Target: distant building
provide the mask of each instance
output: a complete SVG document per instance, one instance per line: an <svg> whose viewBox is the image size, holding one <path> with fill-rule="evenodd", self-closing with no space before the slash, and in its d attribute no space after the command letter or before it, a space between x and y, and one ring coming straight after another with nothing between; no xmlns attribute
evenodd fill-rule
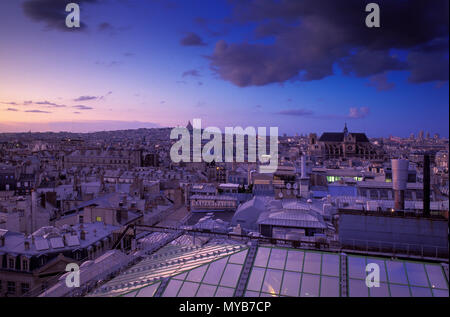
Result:
<svg viewBox="0 0 450 317"><path fill-rule="evenodd" d="M142 165L141 158L141 150L132 150L110 149L105 150L99 149L89 149L87 150L77 150L63 157L63 164L66 169L74 167L90 167L94 166L99 167L115 169L115 168L130 169L135 167L139 167Z"/></svg>
<svg viewBox="0 0 450 317"><path fill-rule="evenodd" d="M16 184L15 171L13 167L4 166L0 166L0 191L10 191L15 190L16 186Z"/></svg>
<svg viewBox="0 0 450 317"><path fill-rule="evenodd" d="M231 196L219 195L209 196L211 195L194 195L190 197L190 208L192 212L203 212L226 211L235 211L237 207L237 199Z"/></svg>
<svg viewBox="0 0 450 317"><path fill-rule="evenodd" d="M378 147L371 143L364 133L349 133L346 124L343 132L326 132L318 139L316 134L310 134L309 139L308 154L323 159L358 158L368 160L384 160L385 154L382 148Z"/></svg>
<svg viewBox="0 0 450 317"><path fill-rule="evenodd" d="M158 167L159 165L159 157L158 153L146 153L148 154L144 154L143 162L143 166L146 167Z"/></svg>

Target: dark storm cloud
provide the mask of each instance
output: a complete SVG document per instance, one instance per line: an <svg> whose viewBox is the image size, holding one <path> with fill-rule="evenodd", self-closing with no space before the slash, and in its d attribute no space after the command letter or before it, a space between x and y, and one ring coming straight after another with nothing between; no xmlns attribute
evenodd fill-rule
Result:
<svg viewBox="0 0 450 317"><path fill-rule="evenodd" d="M210 59L212 68L221 78L241 87L266 85L272 83L282 83L289 80L319 80L334 74L333 65L338 64L346 75L354 75L358 77L368 77L394 70L406 70L411 72L410 82L419 82L448 79L448 46L448 0L377 1L381 10L381 28L366 28L365 23L367 1L359 0L338 1L334 0L302 0L229 0L233 7L232 22L255 25L254 34L256 38L274 37L271 44L217 42ZM392 49L405 50L408 54L407 62L390 53ZM431 48L428 44L445 37L444 43Z"/></svg>
<svg viewBox="0 0 450 317"><path fill-rule="evenodd" d="M353 72L357 77L366 77L371 75L380 73L380 70L403 70L407 69L407 63L399 60L395 56L390 56L388 50L384 50L382 51L378 50L374 51L374 50L366 49L359 51L355 54L343 59L340 64L344 74L349 74Z"/></svg>
<svg viewBox="0 0 450 317"><path fill-rule="evenodd" d="M413 83L418 83L432 81L436 80L441 81L449 81L449 62L448 39L439 39L428 45L424 46L414 50L410 53L407 59L409 65L411 69L411 76L407 79Z"/></svg>
<svg viewBox="0 0 450 317"><path fill-rule="evenodd" d="M196 34L192 32L191 32L181 39L180 44L183 46L206 46L207 44L203 41L201 37Z"/></svg>
<svg viewBox="0 0 450 317"><path fill-rule="evenodd" d="M66 5L74 1L66 0L26 0L22 5L23 10L26 16L37 22L42 22L46 23L47 27L53 29L63 30L66 31L75 30L78 28L67 28L65 24L66 17L69 13L65 11ZM93 3L100 2L97 0L77 0L75 2L79 5L81 11L83 3ZM80 29L86 28L86 25L81 21Z"/></svg>

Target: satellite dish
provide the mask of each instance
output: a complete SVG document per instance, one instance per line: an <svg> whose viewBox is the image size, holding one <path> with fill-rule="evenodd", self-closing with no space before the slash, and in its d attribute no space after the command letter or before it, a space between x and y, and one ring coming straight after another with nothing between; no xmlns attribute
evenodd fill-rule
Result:
<svg viewBox="0 0 450 317"><path fill-rule="evenodd" d="M290 189L291 187L291 183L287 183L286 186L287 189Z"/></svg>
<svg viewBox="0 0 450 317"><path fill-rule="evenodd" d="M294 189L297 189L298 188L298 184L296 183L294 183L293 186Z"/></svg>
<svg viewBox="0 0 450 317"><path fill-rule="evenodd" d="M283 198L283 193L281 192L278 194L279 198Z"/></svg>
<svg viewBox="0 0 450 317"><path fill-rule="evenodd" d="M291 195L291 190L287 189L289 190L286 190L286 194L289 195Z"/></svg>

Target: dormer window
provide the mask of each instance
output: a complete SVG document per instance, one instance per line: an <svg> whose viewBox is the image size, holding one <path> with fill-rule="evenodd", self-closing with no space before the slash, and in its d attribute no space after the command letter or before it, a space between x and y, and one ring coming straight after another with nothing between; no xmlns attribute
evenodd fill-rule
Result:
<svg viewBox="0 0 450 317"><path fill-rule="evenodd" d="M23 259L22 262L22 270L24 271L28 271L29 269L29 261L27 259Z"/></svg>
<svg viewBox="0 0 450 317"><path fill-rule="evenodd" d="M9 258L8 263L8 268L11 269L15 269L15 259L13 258Z"/></svg>

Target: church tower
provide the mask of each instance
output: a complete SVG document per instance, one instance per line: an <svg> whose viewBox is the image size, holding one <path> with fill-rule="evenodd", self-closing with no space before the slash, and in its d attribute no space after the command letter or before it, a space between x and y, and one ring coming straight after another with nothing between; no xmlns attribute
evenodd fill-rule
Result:
<svg viewBox="0 0 450 317"><path fill-rule="evenodd" d="M345 122L344 131L343 129L344 137L346 137L348 136L348 130L347 125Z"/></svg>

